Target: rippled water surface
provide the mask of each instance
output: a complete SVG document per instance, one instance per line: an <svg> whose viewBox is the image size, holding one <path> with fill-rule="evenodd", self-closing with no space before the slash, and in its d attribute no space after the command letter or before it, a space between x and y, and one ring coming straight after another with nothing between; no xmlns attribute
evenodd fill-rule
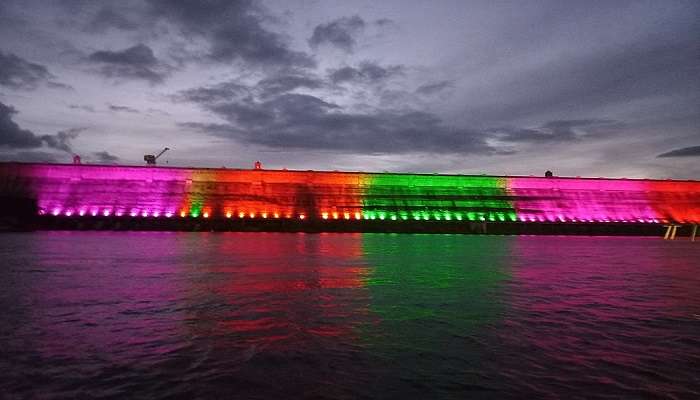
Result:
<svg viewBox="0 0 700 400"><path fill-rule="evenodd" d="M351 234L41 232L0 235L0 391L5 398L423 398L700 398L700 243L663 241L659 238L519 237L441 235Z"/></svg>

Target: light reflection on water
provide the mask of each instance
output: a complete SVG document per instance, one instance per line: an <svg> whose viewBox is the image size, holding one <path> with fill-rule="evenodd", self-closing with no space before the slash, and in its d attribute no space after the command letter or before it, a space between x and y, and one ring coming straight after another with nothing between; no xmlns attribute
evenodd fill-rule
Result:
<svg viewBox="0 0 700 400"><path fill-rule="evenodd" d="M2 392L19 397L77 397L88 395L119 398L136 393L144 397L216 397L229 394L244 398L316 397L325 398L465 398L514 398L522 396L587 398L599 396L634 397L662 396L693 397L700 395L700 383L692 367L700 365L700 301L699 244L679 241L669 243L656 238L522 237L439 235L352 234L43 232L1 235L0 254L5 263L0 275L2 309L0 363Z"/></svg>

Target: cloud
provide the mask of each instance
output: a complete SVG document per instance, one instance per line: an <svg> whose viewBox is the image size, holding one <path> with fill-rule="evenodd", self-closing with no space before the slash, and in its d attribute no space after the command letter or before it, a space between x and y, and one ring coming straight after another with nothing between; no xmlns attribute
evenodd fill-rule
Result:
<svg viewBox="0 0 700 400"><path fill-rule="evenodd" d="M224 101L229 101L245 97L250 96L251 92L250 88L235 82L224 82L215 85L184 90L179 92L171 97L176 101L186 101L196 103L209 104Z"/></svg>
<svg viewBox="0 0 700 400"><path fill-rule="evenodd" d="M13 107L0 103L0 146L14 148L34 148L41 147L43 142L41 138L36 135L32 132L28 130L20 128L17 123L12 120L12 116L18 112Z"/></svg>
<svg viewBox="0 0 700 400"><path fill-rule="evenodd" d="M48 68L42 65L27 61L13 54L0 52L0 85L13 89L34 90L41 84L45 84L57 88L70 88L70 86L52 81L55 77L49 72Z"/></svg>
<svg viewBox="0 0 700 400"><path fill-rule="evenodd" d="M374 62L367 61L363 62L356 68L348 66L330 71L329 77L333 83L359 82L374 83L385 81L395 76L403 74L404 70L404 67L398 65L383 67Z"/></svg>
<svg viewBox="0 0 700 400"><path fill-rule="evenodd" d="M76 137L85 128L75 128L59 132L54 135L44 135L38 136L29 130L20 128L18 124L11 119L17 112L13 107L0 103L0 147L21 149L34 148L39 148L45 143L48 147L71 153L70 141Z"/></svg>
<svg viewBox="0 0 700 400"><path fill-rule="evenodd" d="M216 103L228 103L245 99L252 99L255 95L264 98L268 98L292 91L299 88L314 89L318 89L325 86L325 82L321 79L309 74L293 73L292 74L284 73L280 75L272 75L259 81L253 86L247 86L235 81L228 81L209 86L188 89L181 91L170 97L176 101L181 101L212 105Z"/></svg>
<svg viewBox="0 0 700 400"><path fill-rule="evenodd" d="M415 92L422 95L432 95L442 91L453 86L453 81L444 80L444 81L437 82L423 85L417 88Z"/></svg>
<svg viewBox="0 0 700 400"><path fill-rule="evenodd" d="M689 147L681 148L669 151L658 155L657 158L681 157L700 156L700 146L693 146Z"/></svg>
<svg viewBox="0 0 700 400"><path fill-rule="evenodd" d="M97 152L93 153L93 155L96 159L97 162L101 164L113 164L118 162L119 161L119 157L111 154L109 152L105 151L100 151L102 152Z"/></svg>
<svg viewBox="0 0 700 400"><path fill-rule="evenodd" d="M85 130L85 128L73 128L64 131L60 131L54 135L42 135L41 138L49 147L66 152L67 153L73 153L70 145L70 141L78 137L79 133Z"/></svg>
<svg viewBox="0 0 700 400"><path fill-rule="evenodd" d="M56 154L48 152L40 151L15 151L17 152L5 153L0 153L0 160L4 161L23 162L57 163L59 160Z"/></svg>
<svg viewBox="0 0 700 400"><path fill-rule="evenodd" d="M110 104L108 102L108 109L111 111L117 112L136 113L140 113L140 111L134 108L126 106Z"/></svg>
<svg viewBox="0 0 700 400"><path fill-rule="evenodd" d="M79 110L94 113L95 111L94 107L87 105L81 105L72 104L68 105L68 109Z"/></svg>
<svg viewBox="0 0 700 400"><path fill-rule="evenodd" d="M531 143L558 142L565 142L576 141L588 137L599 136L610 132L611 128L620 127L621 122L607 119L581 119L579 120L558 120L550 121L537 128L498 128L489 131L498 139L504 142Z"/></svg>
<svg viewBox="0 0 700 400"><path fill-rule="evenodd" d="M365 27L365 23L363 19L356 15L351 17L343 17L327 23L316 26L311 37L308 41L311 48L316 48L323 44L329 44L341 49L349 53L353 52L356 42L355 36L361 32Z"/></svg>
<svg viewBox="0 0 700 400"><path fill-rule="evenodd" d="M418 111L378 111L370 113L345 112L338 106L309 95L287 93L270 100L260 101L249 99L237 102L203 105L229 122L225 124L185 123L180 125L185 128L193 129L248 144L259 145L273 149L299 149L368 154L376 154L424 152L444 152L466 154L494 154L498 152L486 143L482 134L472 130L447 127L436 115Z"/></svg>
<svg viewBox="0 0 700 400"><path fill-rule="evenodd" d="M581 112L628 104L636 100L646 100L663 97L673 99L674 103L684 106L689 102L697 103L697 95L700 91L700 40L678 35L671 37L651 37L617 46L603 47L594 51L573 54L569 57L560 57L543 64L537 64L531 68L520 67L515 74L498 76L498 81L487 82L488 86L476 91L486 93L487 100L482 99L471 106L472 116L493 121L506 119L530 118L535 115L577 111ZM474 100L467 97L461 101Z"/></svg>
<svg viewBox="0 0 700 400"><path fill-rule="evenodd" d="M162 83L169 72L170 68L158 60L155 56L151 48L143 44L139 44L119 51L98 51L89 55L88 61L98 66L98 72L104 76L109 78L124 79L138 79L145 80L153 84Z"/></svg>
<svg viewBox="0 0 700 400"><path fill-rule="evenodd" d="M274 96L294 90L298 88L318 89L324 86L324 82L316 77L305 75L283 75L266 78L258 82L256 88L261 92L261 96L266 97Z"/></svg>
<svg viewBox="0 0 700 400"><path fill-rule="evenodd" d="M394 24L396 23L392 20L388 18L382 18L374 21L375 24L380 27L384 27L389 26Z"/></svg>
<svg viewBox="0 0 700 400"><path fill-rule="evenodd" d="M286 37L263 27L262 21L270 18L261 7L251 0L232 1L226 0L215 0L204 2L193 0L172 1L168 0L150 0L149 4L153 15L157 18L170 21L185 38L203 38L208 45L208 59L217 62L229 62L237 60L256 65L278 67L300 67L305 68L315 66L315 61L308 54L290 49Z"/></svg>
<svg viewBox="0 0 700 400"><path fill-rule="evenodd" d="M100 8L99 10L86 26L86 30L89 32L97 32L101 33L110 28L114 28L120 30L125 30L130 31L138 29L141 25L136 21L128 18L120 12L116 11L113 7L107 5Z"/></svg>

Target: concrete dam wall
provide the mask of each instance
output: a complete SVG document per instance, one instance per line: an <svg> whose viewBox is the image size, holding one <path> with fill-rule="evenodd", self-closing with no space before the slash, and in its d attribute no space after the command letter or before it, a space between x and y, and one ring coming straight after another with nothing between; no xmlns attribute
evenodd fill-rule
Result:
<svg viewBox="0 0 700 400"><path fill-rule="evenodd" d="M10 163L0 163L0 195L3 219L14 224L53 229L127 229L369 231L479 232L500 233L658 233L664 224L692 225L700 223L700 181L548 177L538 177L264 170Z"/></svg>

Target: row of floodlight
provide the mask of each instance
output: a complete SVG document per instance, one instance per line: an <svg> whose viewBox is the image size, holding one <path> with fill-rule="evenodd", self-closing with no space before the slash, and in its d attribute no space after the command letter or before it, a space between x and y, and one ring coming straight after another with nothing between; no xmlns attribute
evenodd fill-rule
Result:
<svg viewBox="0 0 700 400"><path fill-rule="evenodd" d="M638 217L612 218L603 216L589 217L576 217L560 215L539 214L535 215L531 214L518 216L514 213L485 213L467 212L463 213L447 212L412 211L398 212L370 211L340 212L321 212L319 216L324 220L390 220L394 221L405 220L426 220L497 222L557 222L590 223L667 223L667 219L659 219L654 217L636 218ZM157 218L161 217L170 218L178 215L182 218L190 217L195 218L201 217L209 218L213 215L208 211L189 211L183 210L178 213L171 211L153 211L132 209L131 211L105 209L101 211L97 209L78 209L80 210L54 208L48 214L55 216L82 216L127 217ZM228 220L237 216L240 220L246 218L277 219L308 219L306 213L254 212L238 212L226 211L224 215ZM44 216L48 213L44 210L40 210L39 214Z"/></svg>

